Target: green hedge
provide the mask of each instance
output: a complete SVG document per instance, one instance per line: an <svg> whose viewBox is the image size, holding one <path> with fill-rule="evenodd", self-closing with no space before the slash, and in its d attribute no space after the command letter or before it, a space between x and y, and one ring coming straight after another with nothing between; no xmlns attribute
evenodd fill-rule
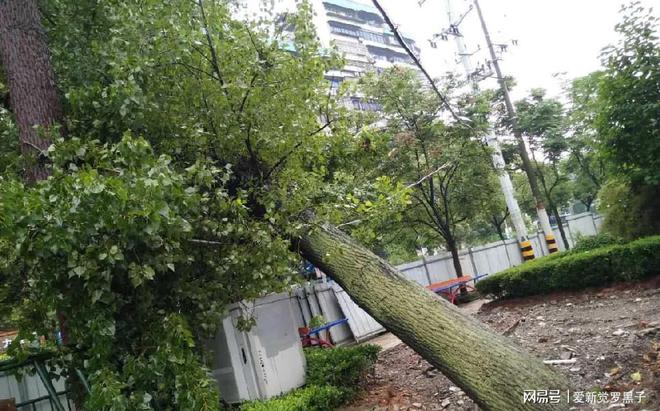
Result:
<svg viewBox="0 0 660 411"><path fill-rule="evenodd" d="M600 286L616 281L638 279L660 273L660 236L643 238L626 244L616 244L588 250L584 246L583 251L577 250L537 259L490 276L477 283L477 289L483 294L499 298L504 297L517 297L541 294L562 290L577 290L593 286Z"/></svg>
<svg viewBox="0 0 660 411"><path fill-rule="evenodd" d="M333 410L349 400L358 392L361 380L371 369L376 362L380 347L373 345L362 345L350 347L339 347L331 349L311 348L304 349L307 363L306 387L294 391L285 395L265 401L257 401L246 403L240 406L241 411L290 411L320 411Z"/></svg>
<svg viewBox="0 0 660 411"><path fill-rule="evenodd" d="M265 401L255 401L244 404L240 407L240 411L329 411L334 410L344 403L345 394L342 389L332 386L309 386L294 391L285 395Z"/></svg>
<svg viewBox="0 0 660 411"><path fill-rule="evenodd" d="M598 234L591 236L580 236L579 234L576 243L573 247L569 252L573 253L585 251L612 245L617 245L624 244L624 240L620 238L606 232L602 232Z"/></svg>
<svg viewBox="0 0 660 411"><path fill-rule="evenodd" d="M349 397L354 393L358 386L360 381L373 365L376 362L380 347L375 345L361 345L350 347L337 347L333 349L327 349L309 348L305 349L305 354L307 362L307 374L306 383L309 385L331 385L343 389Z"/></svg>

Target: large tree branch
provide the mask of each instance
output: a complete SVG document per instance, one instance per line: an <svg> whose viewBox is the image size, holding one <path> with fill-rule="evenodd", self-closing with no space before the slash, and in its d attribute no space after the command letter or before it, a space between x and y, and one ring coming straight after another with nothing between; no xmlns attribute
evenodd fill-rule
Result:
<svg viewBox="0 0 660 411"><path fill-rule="evenodd" d="M245 144L253 166L259 174L262 181L264 180L263 172L261 169L260 163L257 155L252 144L251 138L252 124L253 123L249 123L246 132Z"/></svg>
<svg viewBox="0 0 660 411"><path fill-rule="evenodd" d="M207 45L211 54L211 58L210 60L212 68L216 75L224 94L228 97L228 93L226 89L225 84L221 70L219 61L215 45L210 33L205 10L203 2L205 0L197 0L198 7L199 7L202 20L202 24L206 40L207 40Z"/></svg>
<svg viewBox="0 0 660 411"><path fill-rule="evenodd" d="M424 176L417 181L406 186L407 189L414 187L424 182L424 180L432 178L433 175L436 174L441 171L448 167L452 163L446 163L429 173Z"/></svg>
<svg viewBox="0 0 660 411"><path fill-rule="evenodd" d="M284 165L290 157L304 142L304 140L298 142L273 165L264 176L264 181L267 181L277 169ZM329 119L325 124L309 134L308 137L311 137L321 132L331 125L332 121Z"/></svg>
<svg viewBox="0 0 660 411"><path fill-rule="evenodd" d="M522 402L523 390L551 389L562 390L570 388L566 379L515 345L508 339L491 331L472 317L463 314L452 305L399 273L385 261L377 257L336 228L314 221L312 217L303 217L309 228L295 243L302 256L331 277L344 289L359 306L426 359L466 392L484 410L526 411L538 409L538 405ZM550 404L548 410L568 410L568 403Z"/></svg>

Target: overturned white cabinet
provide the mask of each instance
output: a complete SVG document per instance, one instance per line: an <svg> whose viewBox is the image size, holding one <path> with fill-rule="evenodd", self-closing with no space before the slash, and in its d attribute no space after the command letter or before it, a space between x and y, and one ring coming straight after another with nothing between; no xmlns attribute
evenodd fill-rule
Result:
<svg viewBox="0 0 660 411"><path fill-rule="evenodd" d="M288 293L267 295L251 303L236 304L231 307L218 330L213 344L209 347L213 355L212 371L223 399L230 403L259 399L267 399L290 391L303 385L305 381L305 360L293 311L292 302ZM241 331L237 327L239 317L247 318L251 316L256 319L256 324L248 331Z"/></svg>

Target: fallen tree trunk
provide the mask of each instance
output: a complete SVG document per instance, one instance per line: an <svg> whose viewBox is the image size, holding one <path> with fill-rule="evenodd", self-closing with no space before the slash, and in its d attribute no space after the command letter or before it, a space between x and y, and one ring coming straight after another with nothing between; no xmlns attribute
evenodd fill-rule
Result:
<svg viewBox="0 0 660 411"><path fill-rule="evenodd" d="M505 337L491 331L476 320L462 313L448 302L405 277L385 261L358 244L345 234L333 226L316 222L313 216L308 215L304 218L310 226L310 230L299 238L298 247L302 255L332 278L345 289L355 302L386 328L423 357L461 388L484 410L564 410L569 408L566 398L567 380L563 377ZM561 390L561 400L559 404L536 404L523 402L523 390Z"/></svg>

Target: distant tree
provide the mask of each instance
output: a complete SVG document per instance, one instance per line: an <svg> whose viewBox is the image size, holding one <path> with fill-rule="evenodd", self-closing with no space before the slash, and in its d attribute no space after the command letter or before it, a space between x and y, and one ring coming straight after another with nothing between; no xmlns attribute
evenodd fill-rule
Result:
<svg viewBox="0 0 660 411"><path fill-rule="evenodd" d="M568 148L565 133L565 122L563 105L556 99L545 99L545 90L535 88L526 99L516 102L516 110L518 118L518 126L520 130L527 138L530 146L536 173L549 208L557 223L565 249L569 248L568 238L561 223L559 208L562 204L562 200L556 195L558 186L567 182L567 177L560 168L560 163ZM540 151L544 158L538 160L536 151Z"/></svg>
<svg viewBox="0 0 660 411"><path fill-rule="evenodd" d="M492 183L493 171L487 151L482 148L480 140L474 135L459 126L448 126L437 118L441 108L437 97L422 87L414 71L398 67L365 78L362 83L365 92L382 106L388 132L392 137L392 148L388 161L396 167L393 172L404 181L417 182L411 187L410 199L412 203L404 212L403 222L409 226L421 231L427 236L431 234L443 242L446 248L451 254L456 275L460 277L463 273L459 257L461 241L462 226L475 219L495 193Z"/></svg>
<svg viewBox="0 0 660 411"><path fill-rule="evenodd" d="M568 136L567 140L569 155L566 162L566 171L574 175L576 182L575 196L589 208L602 184L605 178L605 160L598 150L598 134L595 128L595 121L598 109L598 90L600 80L603 76L602 72L594 72L586 76L572 80L567 89L567 94L570 106L567 112L567 120L566 124Z"/></svg>
<svg viewBox="0 0 660 411"><path fill-rule="evenodd" d="M629 188L623 189L620 184L616 191L622 195L619 201L634 201L637 217L634 222L625 219L636 228L624 230L630 237L660 232L660 198L657 194L660 189L660 123L657 118L660 111L660 46L657 33L659 19L652 14L652 10L642 7L638 1L622 8L623 21L615 27L620 37L618 44L604 48L603 57L604 71L598 87L598 106L595 124L600 143L599 150L608 162L608 172ZM605 220L616 218L614 213ZM613 198L610 192L607 198ZM611 224L619 227L623 224Z"/></svg>

